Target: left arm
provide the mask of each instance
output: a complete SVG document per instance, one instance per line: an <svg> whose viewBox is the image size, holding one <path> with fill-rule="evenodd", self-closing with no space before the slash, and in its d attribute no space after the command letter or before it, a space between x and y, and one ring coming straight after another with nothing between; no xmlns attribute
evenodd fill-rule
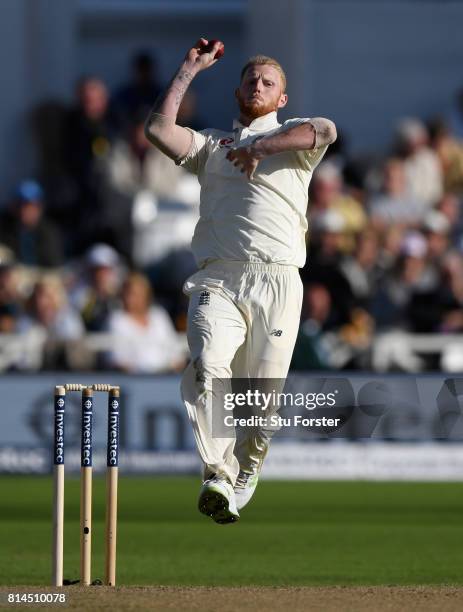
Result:
<svg viewBox="0 0 463 612"><path fill-rule="evenodd" d="M231 149L227 155L227 159L237 167L241 166L241 173L246 172L248 179L252 178L260 160L268 156L287 151L310 150L326 146L334 142L338 136L335 125L331 120L323 118L314 118L307 122L269 136L257 138L250 146Z"/></svg>

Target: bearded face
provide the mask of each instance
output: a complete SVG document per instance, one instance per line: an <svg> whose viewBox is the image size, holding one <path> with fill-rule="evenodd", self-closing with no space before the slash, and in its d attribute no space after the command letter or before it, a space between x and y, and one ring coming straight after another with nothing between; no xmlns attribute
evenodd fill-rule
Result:
<svg viewBox="0 0 463 612"><path fill-rule="evenodd" d="M258 118L276 110L282 107L286 104L287 96L282 91L281 77L277 69L270 65L257 65L250 66L244 75L240 87L236 91L236 97L238 101L241 114L251 120Z"/></svg>
<svg viewBox="0 0 463 612"><path fill-rule="evenodd" d="M237 95L240 112L252 120L265 115L273 111L276 111L278 107L277 100L264 101L260 96L256 95L243 97L239 89Z"/></svg>

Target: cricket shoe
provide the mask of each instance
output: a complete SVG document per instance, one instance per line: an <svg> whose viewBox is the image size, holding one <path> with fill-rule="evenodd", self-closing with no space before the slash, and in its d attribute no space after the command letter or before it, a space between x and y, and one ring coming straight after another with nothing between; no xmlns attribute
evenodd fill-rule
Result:
<svg viewBox="0 0 463 612"><path fill-rule="evenodd" d="M216 523L223 524L236 522L240 517L236 505L235 495L233 487L229 481L218 476L214 476L204 482L201 488L198 503L198 508L200 512L211 517Z"/></svg>
<svg viewBox="0 0 463 612"><path fill-rule="evenodd" d="M259 477L259 473L251 473L240 470L234 488L237 509L240 510L249 502L253 495L257 486Z"/></svg>

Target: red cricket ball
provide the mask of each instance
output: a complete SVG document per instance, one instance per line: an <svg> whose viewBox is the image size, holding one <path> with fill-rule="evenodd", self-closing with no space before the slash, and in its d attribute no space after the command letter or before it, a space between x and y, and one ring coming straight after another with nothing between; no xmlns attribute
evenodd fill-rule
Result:
<svg viewBox="0 0 463 612"><path fill-rule="evenodd" d="M219 41L215 39L208 41L208 44L203 46L202 51L205 52L211 52L213 47L216 43L220 43L220 47L218 49L215 54L214 59L220 59L224 54L224 45L222 41Z"/></svg>

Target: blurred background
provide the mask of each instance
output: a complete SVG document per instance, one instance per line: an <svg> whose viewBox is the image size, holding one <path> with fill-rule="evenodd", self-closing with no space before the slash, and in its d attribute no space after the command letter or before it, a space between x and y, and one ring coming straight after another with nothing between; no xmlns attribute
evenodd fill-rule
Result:
<svg viewBox="0 0 463 612"><path fill-rule="evenodd" d="M305 288L300 330L291 370L296 378L333 373L416 374L461 372L463 365L463 40L460 34L463 3L449 0L289 0L283 5L277 0L3 0L1 5L0 46L3 85L0 106L0 365L4 398L19 409L10 413L12 429L22 432L12 446L45 446L50 432L38 426L37 398L44 400L55 381L108 378L105 370L127 387L127 398L144 414L146 429L133 439L133 448L176 448L194 448L178 394L178 380L188 358L185 331L187 303L181 284L196 269L188 246L198 216L199 190L196 179L147 144L142 126L152 104L194 42L201 36L224 40L226 53L217 65L196 78L180 109L179 122L199 130L208 127L229 128L236 113L234 94L242 64L254 53L274 55L287 71L289 102L279 118L325 116L335 120L340 135L315 173L309 193L307 263L301 272ZM158 426L151 412L171 410L178 421ZM434 438L432 414L419 439ZM183 461L197 469L193 453ZM415 405L414 419L424 418ZM134 400L141 386L147 393Z"/></svg>

